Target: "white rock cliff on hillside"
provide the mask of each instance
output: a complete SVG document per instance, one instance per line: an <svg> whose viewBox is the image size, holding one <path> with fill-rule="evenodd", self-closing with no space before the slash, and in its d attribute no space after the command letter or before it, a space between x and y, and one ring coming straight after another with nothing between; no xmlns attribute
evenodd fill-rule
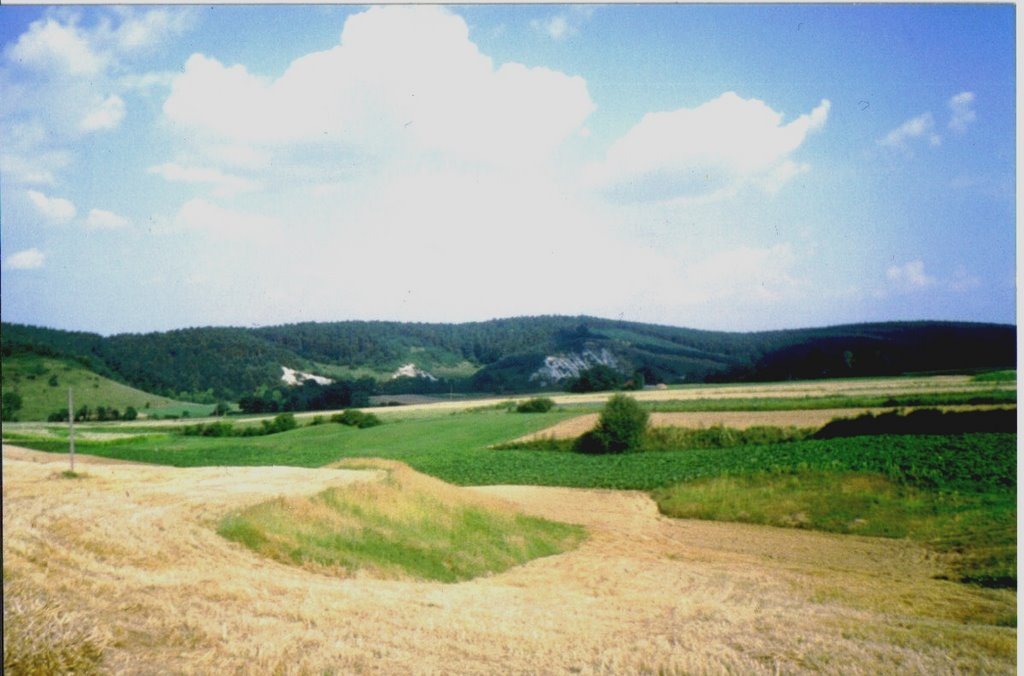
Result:
<svg viewBox="0 0 1024 676"><path fill-rule="evenodd" d="M392 380L400 377L421 378L425 378L432 381L436 381L438 380L435 376L428 372L417 368L414 363L411 363L400 366L392 375Z"/></svg>
<svg viewBox="0 0 1024 676"><path fill-rule="evenodd" d="M281 365L283 373L281 379L286 384L292 386L296 386L300 385L304 382L311 380L320 385L326 385L334 383L334 380L326 377L299 371Z"/></svg>
<svg viewBox="0 0 1024 676"><path fill-rule="evenodd" d="M619 367L619 363L615 356L605 347L597 351L586 349L581 352L555 356L549 356L545 358L544 365L531 375L530 380L537 381L541 384L558 383L567 379L579 377L581 372L592 367L600 364L614 369Z"/></svg>

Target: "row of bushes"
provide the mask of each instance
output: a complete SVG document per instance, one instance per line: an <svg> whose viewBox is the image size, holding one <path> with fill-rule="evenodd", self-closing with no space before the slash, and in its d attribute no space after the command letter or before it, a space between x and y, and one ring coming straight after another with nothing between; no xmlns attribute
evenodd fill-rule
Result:
<svg viewBox="0 0 1024 676"><path fill-rule="evenodd" d="M272 420L262 420L260 426L252 426L236 428L232 423L218 421L205 424L190 425L182 428L182 434L186 436L227 437L241 437L262 436L291 430L297 428L298 424L293 414L289 413L276 415Z"/></svg>
<svg viewBox="0 0 1024 676"><path fill-rule="evenodd" d="M93 421L103 422L108 421L135 421L138 416L138 411L132 406L127 406L123 413L114 407L97 406L94 410L87 405L83 405L76 410L74 418L76 422ZM68 408L64 408L49 414L47 422L67 422L69 415Z"/></svg>
<svg viewBox="0 0 1024 676"><path fill-rule="evenodd" d="M276 416L271 420L262 420L260 426L251 426L235 428L232 423L218 421L209 423L187 426L182 429L182 434L188 436L223 437L239 437L262 436L291 430L298 428L298 423L292 413L283 413ZM356 427L362 429L382 424L381 420L375 415L356 410L347 410L339 414L333 415L329 420L334 423ZM317 425L324 423L322 416L316 416L310 424Z"/></svg>

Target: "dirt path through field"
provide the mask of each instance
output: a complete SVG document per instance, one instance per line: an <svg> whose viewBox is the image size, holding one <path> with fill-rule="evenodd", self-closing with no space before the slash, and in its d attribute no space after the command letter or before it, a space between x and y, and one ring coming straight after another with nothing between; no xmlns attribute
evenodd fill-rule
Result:
<svg viewBox="0 0 1024 676"><path fill-rule="evenodd" d="M1015 672L1016 629L962 622L964 612L1014 613L1015 594L982 591L932 578L939 564L923 547L905 542L663 518L643 493L531 487L492 487L469 489L511 502L526 512L586 525L591 536L578 550L532 562L498 575L455 585L333 576L269 561L215 535L216 520L232 508L280 495L313 493L327 486L376 479L375 473L286 467L181 469L97 462L84 465L81 479L60 478L64 457L50 463L5 445L3 457L4 602L31 609L69 620L48 626L77 627L103 648L105 670L115 673L352 673L408 674L579 673L884 673Z"/></svg>

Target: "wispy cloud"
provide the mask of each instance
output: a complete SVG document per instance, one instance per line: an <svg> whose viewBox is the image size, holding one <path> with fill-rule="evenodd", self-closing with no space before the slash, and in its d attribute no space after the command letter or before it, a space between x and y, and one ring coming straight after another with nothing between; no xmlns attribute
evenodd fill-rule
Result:
<svg viewBox="0 0 1024 676"><path fill-rule="evenodd" d="M536 31L543 33L555 40L560 40L572 34L578 32L576 28L570 25L568 20L565 14L557 14L542 20L536 19L531 22L531 27Z"/></svg>
<svg viewBox="0 0 1024 676"><path fill-rule="evenodd" d="M58 197L49 197L41 192L33 190L28 190L27 194L31 202L40 214L49 221L57 223L65 223L73 219L76 214L76 209L73 203L66 199Z"/></svg>
<svg viewBox="0 0 1024 676"><path fill-rule="evenodd" d="M975 97L974 93L966 91L953 96L947 104L951 111L951 118L948 124L949 128L959 133L965 132L970 124L974 122L976 118L976 114L973 108Z"/></svg>
<svg viewBox="0 0 1024 676"><path fill-rule="evenodd" d="M900 265L895 265L888 268L886 274L887 279L892 286L898 290L909 291L925 289L936 284L936 279L926 273L923 261L916 260Z"/></svg>
<svg viewBox="0 0 1024 676"><path fill-rule="evenodd" d="M941 144L941 137L933 131L935 126L933 115L929 112L925 113L910 119L891 131L883 138L878 143L883 146L908 151L910 141L923 140L933 147Z"/></svg>
<svg viewBox="0 0 1024 676"><path fill-rule="evenodd" d="M531 29L556 41L560 41L579 34L583 23L587 21L593 13L594 8L590 6L575 5L569 7L564 11L560 11L547 17L531 20L530 25Z"/></svg>
<svg viewBox="0 0 1024 676"><path fill-rule="evenodd" d="M45 262L45 254L36 248L31 248L10 255L4 259L4 266L9 269L16 270L25 270L41 268Z"/></svg>
<svg viewBox="0 0 1024 676"><path fill-rule="evenodd" d="M207 167L184 166L172 162L149 167L146 172L157 175L168 181L195 184L205 184L211 186L216 195L228 195L255 190L260 186L254 181L226 173L217 168Z"/></svg>
<svg viewBox="0 0 1024 676"><path fill-rule="evenodd" d="M125 103L117 94L109 96L83 118L79 127L84 131L110 130L117 127L125 116Z"/></svg>
<svg viewBox="0 0 1024 676"><path fill-rule="evenodd" d="M91 229L120 229L128 226L130 222L127 218L110 211L93 208L90 211L86 219L86 226Z"/></svg>

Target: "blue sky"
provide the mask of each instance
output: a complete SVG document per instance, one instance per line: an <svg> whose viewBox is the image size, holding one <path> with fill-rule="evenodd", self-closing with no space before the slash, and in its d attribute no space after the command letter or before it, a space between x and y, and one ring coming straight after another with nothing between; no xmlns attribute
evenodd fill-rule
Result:
<svg viewBox="0 0 1024 676"><path fill-rule="evenodd" d="M351 319L466 321L520 315L580 313L697 328L749 331L866 321L936 319L1015 323L1015 9L1013 5L628 5L0 7L0 266L3 320L108 334L208 325L255 325Z"/></svg>

